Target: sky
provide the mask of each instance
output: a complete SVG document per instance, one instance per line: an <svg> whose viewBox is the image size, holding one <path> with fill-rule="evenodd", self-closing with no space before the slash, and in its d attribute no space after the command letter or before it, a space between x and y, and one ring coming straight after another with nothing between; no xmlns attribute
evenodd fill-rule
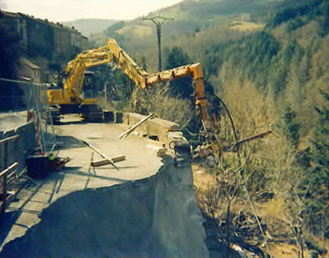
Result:
<svg viewBox="0 0 329 258"><path fill-rule="evenodd" d="M0 0L0 5L3 10L11 12L20 12L34 16L37 18L47 19L51 21L58 22L70 21L83 18L115 19L122 20L127 20L146 15L151 11L155 11L161 8L170 6L183 0Z"/></svg>

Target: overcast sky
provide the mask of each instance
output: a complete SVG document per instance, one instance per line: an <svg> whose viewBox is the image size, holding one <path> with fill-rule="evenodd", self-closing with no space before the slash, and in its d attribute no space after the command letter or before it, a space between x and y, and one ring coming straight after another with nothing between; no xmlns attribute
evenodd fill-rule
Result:
<svg viewBox="0 0 329 258"><path fill-rule="evenodd" d="M12 12L20 12L32 15L38 18L42 18L57 22L74 20L82 18L120 19L131 19L148 14L149 12L157 10L163 7L172 5L181 1L182 0L0 0L1 7L5 10Z"/></svg>

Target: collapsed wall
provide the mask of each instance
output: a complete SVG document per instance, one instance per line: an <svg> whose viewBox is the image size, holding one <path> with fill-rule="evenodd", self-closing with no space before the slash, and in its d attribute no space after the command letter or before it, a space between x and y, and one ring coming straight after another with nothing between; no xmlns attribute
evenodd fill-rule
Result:
<svg viewBox="0 0 329 258"><path fill-rule="evenodd" d="M139 257L209 257L208 251L204 242L205 234L202 223L202 218L194 194L191 167L189 163L177 166L172 161L163 166L157 174L149 178L116 186L85 190L72 193L59 199L41 213L41 222L33 227L22 237L8 243L2 250L1 257L124 257L130 256Z"/></svg>

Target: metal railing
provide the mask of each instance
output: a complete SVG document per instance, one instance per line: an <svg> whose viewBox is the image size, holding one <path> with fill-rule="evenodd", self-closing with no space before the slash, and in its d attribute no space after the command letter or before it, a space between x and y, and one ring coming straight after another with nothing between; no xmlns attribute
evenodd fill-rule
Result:
<svg viewBox="0 0 329 258"><path fill-rule="evenodd" d="M0 217L4 214L7 204L7 183L9 175L18 167L19 161L18 162L19 156L19 146L18 142L19 136L17 135L15 136L9 137L0 141L0 147L3 148L3 169L0 173L1 188L1 196L0 205L1 203ZM15 154L15 160L12 164L8 165L8 154L9 150L8 150L10 142L14 142Z"/></svg>
<svg viewBox="0 0 329 258"><path fill-rule="evenodd" d="M54 132L47 95L47 83L37 83L26 81L22 81L3 78L0 78L0 86L8 92L4 94L0 94L0 111L9 111L13 112L22 111L28 111L33 115L29 118L34 118L36 129L36 137L37 143L41 152L48 153L54 151L56 144L56 139Z"/></svg>

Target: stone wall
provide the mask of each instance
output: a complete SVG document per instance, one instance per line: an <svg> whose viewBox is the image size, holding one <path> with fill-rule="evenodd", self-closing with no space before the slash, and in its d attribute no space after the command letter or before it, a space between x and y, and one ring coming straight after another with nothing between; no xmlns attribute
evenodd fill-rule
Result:
<svg viewBox="0 0 329 258"><path fill-rule="evenodd" d="M176 123L165 120L158 118L153 118L148 120L138 127L136 128L135 133L136 131L139 135L147 137L153 140L158 141L162 144L168 145L171 140L172 139L168 138L169 134L167 133L174 131L179 131L179 125ZM128 124L126 125L132 126L139 122L141 119L145 118L145 116L140 114L134 113L124 113L123 116L123 123Z"/></svg>

